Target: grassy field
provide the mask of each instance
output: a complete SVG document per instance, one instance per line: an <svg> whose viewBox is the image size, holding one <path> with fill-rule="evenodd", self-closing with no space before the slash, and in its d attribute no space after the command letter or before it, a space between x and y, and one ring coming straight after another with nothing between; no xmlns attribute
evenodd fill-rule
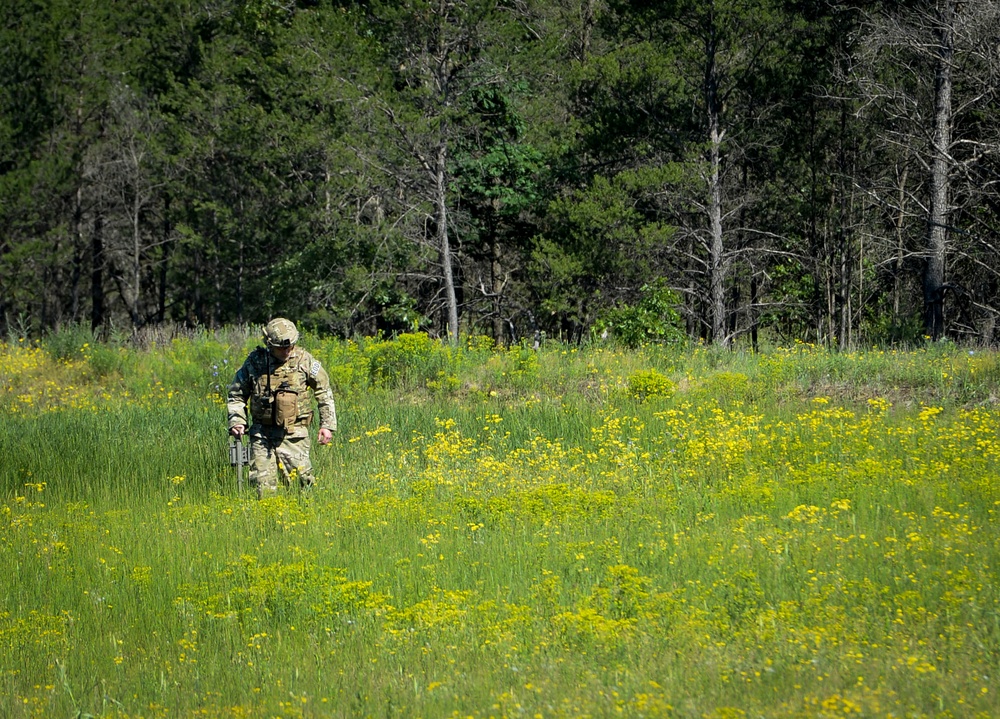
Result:
<svg viewBox="0 0 1000 719"><path fill-rule="evenodd" d="M0 717L98 717L994 717L1000 715L1000 405L1000 356L944 346L909 352L830 353L803 344L752 355L697 348L624 351L559 346L495 350L483 339L452 351L419 335L358 343L306 338L303 343L325 363L336 386L340 427L331 446L312 450L320 484L309 496L293 492L262 501L239 491L228 458L220 393L253 343L238 333L160 341L140 349L93 343L80 333L65 332L42 342L0 344L0 567Z"/></svg>

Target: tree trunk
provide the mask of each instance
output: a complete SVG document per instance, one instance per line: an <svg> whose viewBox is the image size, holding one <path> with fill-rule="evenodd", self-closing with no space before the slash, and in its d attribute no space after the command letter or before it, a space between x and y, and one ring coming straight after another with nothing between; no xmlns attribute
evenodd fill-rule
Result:
<svg viewBox="0 0 1000 719"><path fill-rule="evenodd" d="M851 257L848 233L847 229L842 226L839 232L840 237L839 300L839 322L837 342L837 347L840 351L844 351L848 348L851 307L851 287L852 283L851 270L853 266ZM848 219L842 216L842 223Z"/></svg>
<svg viewBox="0 0 1000 719"><path fill-rule="evenodd" d="M505 337L506 332L504 320L501 314L502 298L504 283L502 276L501 251L501 245L498 238L495 224L491 219L490 238L489 242L490 250L490 264L493 323L493 331L495 342L499 345L506 344Z"/></svg>
<svg viewBox="0 0 1000 719"><path fill-rule="evenodd" d="M131 218L132 222L131 262L132 280L132 310L130 310L134 327L138 327L144 324L141 304L142 300L142 253L141 214L142 208L139 184L137 179L133 197ZM138 170L138 161L135 166Z"/></svg>
<svg viewBox="0 0 1000 719"><path fill-rule="evenodd" d="M721 145L723 133L720 129L720 113L717 80L715 76L714 51L710 50L708 66L706 73L706 101L708 112L709 150L709 195L708 214L710 238L710 289L712 336L712 343L728 347L729 338L726 332L725 297L725 264L722 219L721 160Z"/></svg>
<svg viewBox="0 0 1000 719"><path fill-rule="evenodd" d="M955 15L955 0L941 0L938 5L934 120L927 257L923 285L925 313L925 331L934 341L941 337L944 327L943 304L943 287L945 281L947 242L947 229L949 218L949 197L950 153L952 122L952 88L951 63L954 50L953 27Z"/></svg>
<svg viewBox="0 0 1000 719"><path fill-rule="evenodd" d="M894 328L900 326L900 315L901 283L904 259L904 231L906 216L905 210L906 200L906 187L909 167L907 163L903 168L899 181L898 203L899 207L895 225L896 241L896 257L894 262L893 283L893 311L892 324Z"/></svg>
<svg viewBox="0 0 1000 719"><path fill-rule="evenodd" d="M90 284L91 296L91 329L96 331L103 326L105 318L104 313L104 271L103 216L99 213L95 216L91 244L91 280Z"/></svg>
<svg viewBox="0 0 1000 719"><path fill-rule="evenodd" d="M171 230L170 217L170 195L164 197L162 249L160 253L160 264L158 270L158 289L156 319L157 323L162 324L165 320L168 273L169 259L172 247L170 239Z"/></svg>
<svg viewBox="0 0 1000 719"><path fill-rule="evenodd" d="M83 274L83 266L85 262L83 247L83 231L82 186L78 186L74 195L71 236L72 234L73 254L70 287L70 313L74 324L80 321L80 287Z"/></svg>
<svg viewBox="0 0 1000 719"><path fill-rule="evenodd" d="M457 301L447 225L446 180L447 142L441 141L437 149L435 167L435 189L437 236L443 275L446 304L448 341L453 345L458 344L458 316Z"/></svg>
<svg viewBox="0 0 1000 719"><path fill-rule="evenodd" d="M583 0L581 4L581 27L580 40L577 58L581 62L586 61L590 53L591 47L593 30L596 23L596 0Z"/></svg>
<svg viewBox="0 0 1000 719"><path fill-rule="evenodd" d="M246 260L245 253L245 245L244 234L242 231L237 238L238 248L238 266L236 269L236 284L235 288L237 321L241 326L244 322L245 308L244 285L244 277ZM240 212L241 218L246 216L243 200L241 198L240 203Z"/></svg>

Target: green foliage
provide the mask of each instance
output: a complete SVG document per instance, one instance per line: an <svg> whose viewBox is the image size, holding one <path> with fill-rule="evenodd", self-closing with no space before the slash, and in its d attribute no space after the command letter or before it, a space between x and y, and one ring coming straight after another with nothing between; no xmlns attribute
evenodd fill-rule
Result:
<svg viewBox="0 0 1000 719"><path fill-rule="evenodd" d="M921 346L926 342L923 318L917 315L912 315L908 317L894 317L891 312L880 313L864 322L861 328L868 340L875 346L913 348Z"/></svg>
<svg viewBox="0 0 1000 719"><path fill-rule="evenodd" d="M508 368L504 376L504 384L509 384L515 386L531 386L539 376L541 367L538 352L528 346L525 341L520 344L507 349L506 357Z"/></svg>
<svg viewBox="0 0 1000 719"><path fill-rule="evenodd" d="M778 307L765 312L761 318L761 326L766 327L775 326L781 328L804 341L807 332L812 323L811 310L816 303L819 290L815 278L811 276L797 263L780 263L773 268L773 281L781 296L788 299L787 305Z"/></svg>
<svg viewBox="0 0 1000 719"><path fill-rule="evenodd" d="M465 332L484 328L513 345L538 331L579 341L606 328L624 346L663 341L672 322L645 316L637 290L658 280L682 289L687 331L701 336L721 311L734 336L811 340L838 346L919 343L913 323L923 310L920 255L925 238L931 71L899 74L921 58L913 46L870 41L880 16L873 9L831 4L722 0L708 4L630 0L503 3L495 0L330 2L263 0L155 3L8 0L0 9L0 330L9 337L31 324L33 336L83 322L100 331L170 325L215 327L288 315L314 330L342 337L415 332L442 326L440 222L449 232L460 322ZM992 342L997 254L977 238L995 224L996 192L984 147L996 136L992 104L997 70L979 50L996 34L989 22L971 22L969 46L956 46L956 106L964 138L954 159L969 171L952 175L948 273L963 296L948 296L950 336L973 342ZM712 258L710 212L718 189L723 257ZM882 82L895 88L877 97L906 99L900 109L861 95ZM724 309L706 302L715 273L723 275ZM919 6L905 4L885 9L905 27ZM709 163L717 139L718 186ZM856 70L846 80L837 69L847 61ZM987 0L971 5L992 19Z"/></svg>
<svg viewBox="0 0 1000 719"><path fill-rule="evenodd" d="M498 215L513 218L537 202L541 195L539 176L543 169L544 158L540 151L524 141L525 127L515 100L528 91L523 82L514 81L506 89L495 83L474 86L467 96L471 111L479 122L478 130L459 142L455 152L455 166L453 171L461 195L465 200L482 203Z"/></svg>
<svg viewBox="0 0 1000 719"><path fill-rule="evenodd" d="M623 288L645 287L647 311L657 312L672 299L654 276L655 257L674 234L674 229L648 208L649 197L679 177L677 167L671 165L638 171L626 171L609 178L600 175L593 177L587 187L553 201L549 208L551 226L546 234L536 238L529 267L534 289L546 314L590 328L596 317L622 298ZM658 321L651 331L666 330L666 324ZM649 336L649 340L666 338Z"/></svg>
<svg viewBox="0 0 1000 719"><path fill-rule="evenodd" d="M603 312L601 318L595 323L594 334L601 334L605 329L613 340L629 348L636 348L648 343L679 343L684 341L685 335L682 320L676 308L681 303L678 295L660 280L652 284L643 285L640 291L641 297L638 303L632 306L625 304Z"/></svg>
<svg viewBox="0 0 1000 719"><path fill-rule="evenodd" d="M105 343L95 343L88 348L84 355L90 368L101 381L107 381L115 377L123 376L126 372L131 371L129 364L135 361L135 356L124 347L109 345Z"/></svg>
<svg viewBox="0 0 1000 719"><path fill-rule="evenodd" d="M672 396L676 389L676 384L666 376L654 369L649 369L631 373L627 379L626 386L628 395L641 401L651 398Z"/></svg>
<svg viewBox="0 0 1000 719"><path fill-rule="evenodd" d="M411 385L415 382L419 384L435 379L451 364L453 356L451 348L437 341L433 340L425 333L402 333L392 340L365 342L364 351L369 363L369 377L373 385L392 386Z"/></svg>
<svg viewBox="0 0 1000 719"><path fill-rule="evenodd" d="M86 353L89 345L96 342L93 332L86 326L78 324L72 324L60 328L50 333L45 337L43 345L51 356L55 359L62 360L81 359Z"/></svg>

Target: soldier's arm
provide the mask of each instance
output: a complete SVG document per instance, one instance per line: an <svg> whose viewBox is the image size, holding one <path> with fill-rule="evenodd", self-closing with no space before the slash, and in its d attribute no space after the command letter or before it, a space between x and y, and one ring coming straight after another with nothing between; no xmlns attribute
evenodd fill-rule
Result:
<svg viewBox="0 0 1000 719"><path fill-rule="evenodd" d="M307 369L307 385L313 389L319 409L320 429L328 429L332 432L337 430L337 419L331 384L327 373L319 361L312 358Z"/></svg>
<svg viewBox="0 0 1000 719"><path fill-rule="evenodd" d="M228 425L229 429L239 425L248 426L247 405L252 389L251 359L249 356L236 374L228 389L227 396L227 403Z"/></svg>

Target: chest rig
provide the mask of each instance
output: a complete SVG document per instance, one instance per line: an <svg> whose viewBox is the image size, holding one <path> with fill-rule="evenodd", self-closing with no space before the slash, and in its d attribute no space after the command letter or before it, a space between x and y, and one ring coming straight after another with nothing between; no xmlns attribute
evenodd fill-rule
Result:
<svg viewBox="0 0 1000 719"><path fill-rule="evenodd" d="M309 424L312 414L309 407L305 374L299 366L298 358L289 357L288 361L278 365L267 349L261 349L256 367L250 404L250 410L255 422L267 426L281 427L286 431L292 431L296 424Z"/></svg>

